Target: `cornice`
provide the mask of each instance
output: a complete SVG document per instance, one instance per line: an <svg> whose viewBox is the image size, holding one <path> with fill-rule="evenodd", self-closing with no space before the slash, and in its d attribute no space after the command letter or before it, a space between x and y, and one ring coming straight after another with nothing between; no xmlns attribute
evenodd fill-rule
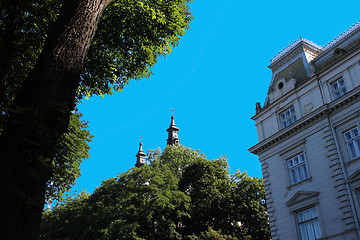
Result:
<svg viewBox="0 0 360 240"><path fill-rule="evenodd" d="M339 109L353 102L360 97L360 91L359 87L352 91L336 100L328 104L326 104L316 110L311 114L303 117L299 120L288 127L283 129L248 149L252 153L258 155L263 152L272 147L294 135L294 134L298 132L302 129L323 118L329 115ZM346 97L345 99L342 97Z"/></svg>

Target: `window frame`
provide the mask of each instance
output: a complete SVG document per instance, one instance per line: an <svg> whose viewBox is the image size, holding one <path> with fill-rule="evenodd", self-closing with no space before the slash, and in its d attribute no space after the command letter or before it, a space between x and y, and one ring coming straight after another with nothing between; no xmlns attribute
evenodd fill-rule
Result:
<svg viewBox="0 0 360 240"><path fill-rule="evenodd" d="M310 205L310 206L298 210L294 212L295 221L299 239L301 240L306 239L310 239L308 238L303 238L302 231L300 226L310 222L312 223L313 233L315 233L315 237L313 234L314 240L321 239L322 235L322 231L320 220L320 216L318 208L316 205ZM311 211L309 210L313 209L316 215L315 217L311 216L310 217L312 218L304 220L301 223L299 219L299 215L300 213L304 213L307 211ZM315 222L317 226L316 227L320 235L318 236L317 237L316 231L314 225ZM308 233L308 231L305 232Z"/></svg>
<svg viewBox="0 0 360 240"><path fill-rule="evenodd" d="M296 185L309 179L311 179L309 170L308 165L307 159L304 151L300 151L295 154L285 159L286 163L287 170L290 182L290 187ZM301 174L301 169L305 170L305 173L306 176L302 178L295 182L295 178L293 174L292 176L292 172L294 174L298 173L298 176L304 175L302 172ZM291 166L289 165L289 161L293 161L293 165ZM302 155L303 161L300 161L301 157ZM294 159L298 159L298 163L294 163L297 161ZM304 168L301 166L305 165L305 167ZM294 170L293 172L291 171ZM293 181L294 178L294 183Z"/></svg>
<svg viewBox="0 0 360 240"><path fill-rule="evenodd" d="M292 105L278 114L279 119L280 129L284 129L289 126L296 122L297 120L296 114L295 107ZM286 114L288 111L289 113L289 115L287 117ZM288 120L290 120L290 123L288 123Z"/></svg>
<svg viewBox="0 0 360 240"><path fill-rule="evenodd" d="M289 190L299 185L302 185L302 183L313 180L312 179L311 174L311 167L309 164L309 160L307 156L306 145L306 139L294 139L295 141L288 142L288 144L287 145L283 147L278 149L279 155L282 161L284 178L285 176L286 180L286 189ZM289 171L289 168L287 160L288 160L300 154L304 154L308 177L294 184L291 183L291 179Z"/></svg>
<svg viewBox="0 0 360 240"><path fill-rule="evenodd" d="M346 83L343 77L340 77L333 81L328 85L330 85L330 89L334 100L339 98L344 95L348 92L346 85ZM334 88L334 84L337 84L338 88ZM343 83L340 87L340 81L344 82ZM337 91L339 91L339 95L336 94Z"/></svg>
<svg viewBox="0 0 360 240"><path fill-rule="evenodd" d="M352 198L355 209L354 212L354 216L357 220L359 218L360 214L360 168L358 168L352 172L348 177L346 180L346 182L348 185L350 189L350 199Z"/></svg>
<svg viewBox="0 0 360 240"><path fill-rule="evenodd" d="M349 160L351 161L360 157L360 134L358 126L357 125L353 127L352 127L347 130L342 132L343 137L348 156L349 156ZM355 129L357 133L357 135L353 137ZM353 149L351 149L350 144L351 143L352 143ZM347 138L347 136L350 136L350 138Z"/></svg>

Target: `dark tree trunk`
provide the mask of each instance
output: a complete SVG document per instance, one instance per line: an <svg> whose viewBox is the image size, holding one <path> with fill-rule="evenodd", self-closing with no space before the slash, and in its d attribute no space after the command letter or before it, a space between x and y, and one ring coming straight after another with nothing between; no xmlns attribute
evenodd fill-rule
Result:
<svg viewBox="0 0 360 240"><path fill-rule="evenodd" d="M97 24L104 10L111 0L64 0L60 14L51 33L46 41L44 48L33 70L24 81L20 90L15 99L14 106L9 112L9 118L0 137L0 162L1 190L2 194L0 201L1 216L0 239L37 239L44 202L44 195L47 180L51 177L52 173L49 162L53 157L57 139L66 131L69 119L69 115L74 106L76 91L79 85L82 66L96 29Z"/></svg>
<svg viewBox="0 0 360 240"><path fill-rule="evenodd" d="M1 30L0 36L3 42L3 46L0 50L0 111L3 107L3 105L6 98L6 89L7 81L6 77L10 70L10 65L12 58L12 54L14 37L16 29L16 21L18 13L19 7L19 0L14 0L12 1L4 1L4 9L6 9L8 17L6 18L6 22L5 24L6 28Z"/></svg>

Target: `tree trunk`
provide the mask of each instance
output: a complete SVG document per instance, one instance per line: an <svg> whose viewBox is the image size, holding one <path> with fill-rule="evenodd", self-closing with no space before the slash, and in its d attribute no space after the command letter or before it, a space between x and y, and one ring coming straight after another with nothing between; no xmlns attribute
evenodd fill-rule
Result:
<svg viewBox="0 0 360 240"><path fill-rule="evenodd" d="M44 202L44 198L46 183L52 174L50 161L53 157L57 139L66 131L69 119L69 115L75 104L76 91L79 85L81 72L85 58L96 29L97 24L104 10L112 0L64 0L59 16L46 42L43 50L33 70L24 81L19 93L15 99L14 106L9 112L9 118L0 137L0 168L2 197L0 199L1 218L0 239L37 239Z"/></svg>
<svg viewBox="0 0 360 240"><path fill-rule="evenodd" d="M8 17L5 19L6 23L5 26L7 27L4 29L2 29L0 36L3 42L3 46L0 50L0 105L0 109L2 109L6 98L6 89L7 81L6 77L10 70L10 66L13 53L12 54L14 37L16 29L16 21L19 9L19 0L14 0L12 1L4 1L4 9L7 9L7 13Z"/></svg>

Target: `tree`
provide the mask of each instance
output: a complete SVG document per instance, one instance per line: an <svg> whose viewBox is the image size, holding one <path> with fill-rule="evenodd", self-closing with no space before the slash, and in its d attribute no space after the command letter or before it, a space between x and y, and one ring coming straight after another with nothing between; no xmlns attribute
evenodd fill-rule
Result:
<svg viewBox="0 0 360 240"><path fill-rule="evenodd" d="M187 215L186 209L188 208L189 198L182 192L177 189L178 180L167 167L151 168L153 167L145 166L141 168L136 168L122 174L117 178L112 178L104 181L100 187L87 199L81 196L69 202L64 205L60 205L53 210L44 213L41 235L41 239L57 239L61 238L78 239L176 239L179 234L177 231L177 226L181 218ZM74 206L76 201L76 209Z"/></svg>
<svg viewBox="0 0 360 240"><path fill-rule="evenodd" d="M65 193L69 191L71 187L75 184L75 180L81 175L80 170L80 165L84 159L89 158L89 148L88 142L90 142L93 136L91 136L89 130L85 129L88 127L88 122L81 120L82 114L74 111L70 116L68 131L59 138L56 147L55 157L52 160L51 164L53 173L52 177L48 180L45 195L46 202L59 201L63 200Z"/></svg>
<svg viewBox="0 0 360 240"><path fill-rule="evenodd" d="M1 177L3 196L1 200L2 224L0 229L1 239L35 239L38 232L44 200L46 184L54 174L51 162L55 155L58 140L67 129L71 113L77 101L84 95L111 93L111 89L120 90L132 78L138 79L150 74L150 67L155 65L157 57L168 54L187 28L192 17L185 0L177 1L136 0L120 1L103 0L25 1L14 1L6 0L1 3L1 48L5 57L0 66L0 79L2 86L0 91L2 111L2 132L0 138ZM17 60L17 54L27 47L33 48L23 57ZM42 7L42 3L52 7L49 14ZM23 63L25 67L23 73L14 74ZM32 45L32 41L37 43Z"/></svg>
<svg viewBox="0 0 360 240"><path fill-rule="evenodd" d="M220 229L223 222L227 217L227 211L223 208L226 208L226 200L230 190L230 179L228 175L227 162L223 157L216 160L209 161L204 158L202 158L186 168L179 184L179 188L191 197L191 205L190 212L191 218L184 221L184 231L185 235L193 234L197 235L208 230L207 228Z"/></svg>
<svg viewBox="0 0 360 240"><path fill-rule="evenodd" d="M251 236L251 239L270 239L270 231L266 209L265 196L265 192L262 179L257 179L259 178L249 176L244 172L236 171L232 177L232 187L231 202L229 205L233 216L241 226L241 230L242 230L245 236Z"/></svg>
<svg viewBox="0 0 360 240"><path fill-rule="evenodd" d="M59 204L53 210L44 212L41 230L41 239L187 239L269 239L269 229L264 204L264 192L261 180L249 176L245 173L236 172L233 176L229 175L226 158L221 158L210 161L199 151L198 152L180 145L176 146L167 146L162 154L158 151L152 151L150 158L151 165L138 168L133 168L117 177L108 179L87 198L82 195L63 204Z"/></svg>

